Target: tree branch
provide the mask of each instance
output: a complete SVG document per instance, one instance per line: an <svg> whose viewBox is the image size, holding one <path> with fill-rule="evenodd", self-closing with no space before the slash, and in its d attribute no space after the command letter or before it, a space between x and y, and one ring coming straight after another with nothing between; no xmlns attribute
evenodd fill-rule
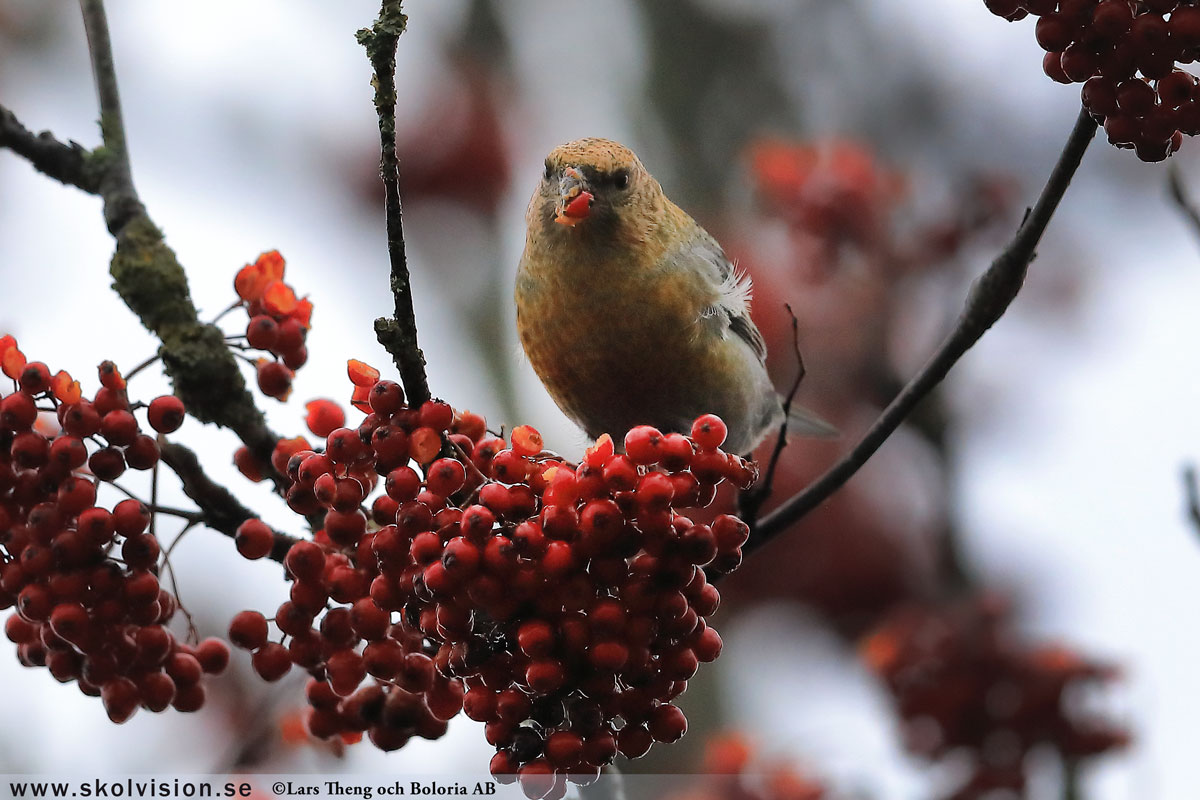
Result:
<svg viewBox="0 0 1200 800"><path fill-rule="evenodd" d="M974 284L954 328L932 357L885 409L854 448L822 476L760 521L756 527L756 534L743 549L747 553L760 547L821 503L842 486L858 471L902 423L912 410L939 384L958 361L1006 311L1021 287L1042 235L1079 165L1096 129L1096 122L1082 109L1056 165L1033 208L1027 215L1011 241Z"/></svg>
<svg viewBox="0 0 1200 800"><path fill-rule="evenodd" d="M417 407L430 398L424 356L418 345L413 302L403 234L402 208L399 190L399 170L395 139L395 108L397 100L394 75L397 43L406 26L407 18L402 12L402 0L382 0L380 15L371 28L358 31L357 40L365 48L374 72L374 102L377 113L381 144L380 174L385 190L386 231L391 271L390 284L394 299L394 314L392 318L381 317L374 322L377 339L392 356L411 406Z"/></svg>
<svg viewBox="0 0 1200 800"><path fill-rule="evenodd" d="M0 104L0 148L7 148L28 161L36 170L64 184L76 187L90 194L99 194L99 177L95 169L90 167L88 160L91 153L73 140L65 144L57 140L48 130L35 134L25 128L12 111Z"/></svg>
<svg viewBox="0 0 1200 800"><path fill-rule="evenodd" d="M121 232L132 219L145 214L145 209L139 199L133 183L113 56L103 0L80 0L80 4L100 109L100 124L103 146L95 151L94 157L105 162L100 175L99 190L104 202L104 214L107 227L114 236Z"/></svg>
<svg viewBox="0 0 1200 800"><path fill-rule="evenodd" d="M190 414L200 420L232 429L267 469L278 490L282 490L283 480L269 466L271 453L280 437L268 428L218 327L200 323L183 268L140 202L133 184L125 132L103 0L80 0L101 114L100 123L104 145L93 152L91 159L99 176L98 187L104 202L105 221L118 243L110 267L116 292L161 343L159 354L176 393L184 402Z"/></svg>
<svg viewBox="0 0 1200 800"><path fill-rule="evenodd" d="M229 490L209 478L204 471L195 453L183 445L174 442L160 441L161 460L176 473L181 480L184 492L200 509L205 525L232 538L242 523L258 516L239 502ZM298 539L275 530L272 550L268 557L273 560L282 563L287 551Z"/></svg>

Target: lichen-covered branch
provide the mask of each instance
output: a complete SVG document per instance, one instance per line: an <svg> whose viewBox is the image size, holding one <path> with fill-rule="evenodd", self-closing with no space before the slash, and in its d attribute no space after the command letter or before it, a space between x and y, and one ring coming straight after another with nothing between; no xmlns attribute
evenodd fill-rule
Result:
<svg viewBox="0 0 1200 800"><path fill-rule="evenodd" d="M110 39L102 0L80 0L97 89L103 145L87 160L98 176L97 186L104 203L105 221L117 244L110 267L114 288L131 310L161 342L159 353L175 391L196 419L232 429L263 464L269 464L271 453L279 437L268 428L218 327L200 322L183 268L143 206L134 187ZM280 477L272 474L277 486L281 485Z"/></svg>
<svg viewBox="0 0 1200 800"><path fill-rule="evenodd" d="M80 0L80 3L100 109L100 126L104 145L93 153L93 158L100 162L99 177L99 191L104 203L104 215L109 230L115 237L135 216L144 216L145 210L139 199L133 183L111 44L103 0Z"/></svg>
<svg viewBox="0 0 1200 800"><path fill-rule="evenodd" d="M381 145L380 175L385 187L386 232L391 271L390 284L394 299L394 314L392 318L381 317L374 322L377 339L392 357L411 405L418 406L430 398L424 358L418 344L411 285L406 258L399 184L399 168L395 140L395 107L397 100L394 75L397 43L406 26L407 18L402 12L401 0L383 0L379 17L371 27L357 32L357 40L365 48L374 72L374 103L378 119Z"/></svg>
<svg viewBox="0 0 1200 800"><path fill-rule="evenodd" d="M891 402L851 451L819 478L757 523L754 536L743 549L747 553L761 546L809 512L845 484L895 431L919 403L940 383L959 360L1005 312L1019 291L1043 233L1072 179L1096 130L1096 122L1082 109L1055 167L1035 204L1010 242L973 285L955 326L932 357Z"/></svg>
<svg viewBox="0 0 1200 800"><path fill-rule="evenodd" d="M204 471L195 453L181 444L163 441L160 445L161 460L179 476L185 494L199 507L205 525L230 537L235 536L238 527L247 520L258 516L239 502L229 490L211 480ZM300 540L275 530L272 550L268 557L281 564L290 546Z"/></svg>

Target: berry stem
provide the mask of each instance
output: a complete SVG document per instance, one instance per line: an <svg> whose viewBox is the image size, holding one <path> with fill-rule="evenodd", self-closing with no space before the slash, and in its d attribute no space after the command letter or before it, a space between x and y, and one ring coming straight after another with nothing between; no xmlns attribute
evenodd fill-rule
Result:
<svg viewBox="0 0 1200 800"><path fill-rule="evenodd" d="M396 51L399 37L405 30L407 18L402 12L400 0L382 0L379 17L370 28L358 31L357 40L366 50L374 72L374 103L377 114L381 145L380 175L385 187L386 232L391 272L390 283L394 301L393 318L380 317L374 322L377 339L392 357L411 405L416 408L430 398L424 356L418 345L412 293L403 233L402 205L399 189L399 168L396 146L395 106L397 101L394 76Z"/></svg>
<svg viewBox="0 0 1200 800"><path fill-rule="evenodd" d="M955 326L928 362L893 399L850 452L815 481L758 522L754 536L743 549L746 554L760 547L807 514L845 484L898 428L919 403L935 389L959 360L1005 312L1018 293L1041 238L1095 134L1097 124L1085 110L1081 110L1071 133L1035 205L1030 209L1010 242L972 286Z"/></svg>
<svg viewBox="0 0 1200 800"><path fill-rule="evenodd" d="M129 373L124 376L126 381L127 382L140 372L159 361L161 357L160 355L156 353L134 367Z"/></svg>

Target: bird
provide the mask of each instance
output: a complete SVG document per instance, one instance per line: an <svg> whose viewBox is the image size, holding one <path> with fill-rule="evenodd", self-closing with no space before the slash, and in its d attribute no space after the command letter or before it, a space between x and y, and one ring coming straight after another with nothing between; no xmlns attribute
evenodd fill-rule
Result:
<svg viewBox="0 0 1200 800"><path fill-rule="evenodd" d="M607 432L617 441L634 426L651 425L663 432L688 433L696 417L711 413L720 417L728 430L723 450L748 454L785 420L784 406L766 371L766 342L750 316L751 278L738 270L711 235L670 199L632 150L612 140L585 137L555 147L544 161L544 171L526 210L526 240L515 283L518 336L529 362L560 409L593 439ZM831 436L836 430L813 413L792 404L788 431L811 436Z"/></svg>

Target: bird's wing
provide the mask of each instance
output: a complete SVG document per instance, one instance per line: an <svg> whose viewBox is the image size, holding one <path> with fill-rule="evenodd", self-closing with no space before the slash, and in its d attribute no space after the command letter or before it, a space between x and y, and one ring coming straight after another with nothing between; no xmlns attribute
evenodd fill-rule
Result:
<svg viewBox="0 0 1200 800"><path fill-rule="evenodd" d="M701 310L702 319L719 325L722 338L731 333L744 341L752 350L760 362L764 362L766 357L766 346L762 335L750 317L750 304L752 293L752 284L749 275L739 271L726 255L718 243L708 233L701 231L693 253L700 268L715 287L717 295L715 302Z"/></svg>

